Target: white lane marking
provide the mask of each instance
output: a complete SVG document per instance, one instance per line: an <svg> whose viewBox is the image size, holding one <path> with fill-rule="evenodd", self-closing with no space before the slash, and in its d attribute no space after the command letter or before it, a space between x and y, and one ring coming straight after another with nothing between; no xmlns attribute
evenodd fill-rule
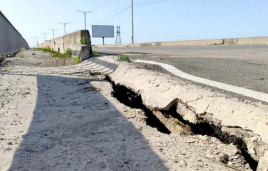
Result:
<svg viewBox="0 0 268 171"><path fill-rule="evenodd" d="M231 92L253 98L261 101L268 102L268 94L252 90L227 84L214 81L198 77L191 75L181 71L175 67L171 65L168 64L151 61L141 60L137 60L133 62L136 62L145 63L158 65L165 69L169 72L175 75L185 79L193 81L199 83L207 85L214 87Z"/></svg>

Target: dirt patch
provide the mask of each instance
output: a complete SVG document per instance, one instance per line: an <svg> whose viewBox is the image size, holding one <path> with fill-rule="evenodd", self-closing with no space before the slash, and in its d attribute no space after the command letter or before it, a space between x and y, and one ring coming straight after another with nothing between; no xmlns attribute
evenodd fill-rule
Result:
<svg viewBox="0 0 268 171"><path fill-rule="evenodd" d="M23 51L19 52L14 59L15 60L10 59L11 62L13 62L9 64L12 65L28 66L37 67L53 67L64 66L73 65L77 62L73 59L65 58L58 58L54 57L54 58L51 57L51 53L47 52L39 51L41 50L29 49L31 50Z"/></svg>

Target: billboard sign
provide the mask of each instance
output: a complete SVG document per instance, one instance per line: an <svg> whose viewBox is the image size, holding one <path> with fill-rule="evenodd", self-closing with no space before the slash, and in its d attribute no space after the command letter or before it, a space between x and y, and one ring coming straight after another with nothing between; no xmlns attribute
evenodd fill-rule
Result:
<svg viewBox="0 0 268 171"><path fill-rule="evenodd" d="M92 25L92 37L110 38L114 38L114 26L110 25Z"/></svg>

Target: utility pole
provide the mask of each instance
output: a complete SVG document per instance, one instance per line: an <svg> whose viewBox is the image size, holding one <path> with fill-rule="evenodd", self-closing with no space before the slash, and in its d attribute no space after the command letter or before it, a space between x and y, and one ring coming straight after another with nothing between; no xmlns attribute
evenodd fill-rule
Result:
<svg viewBox="0 0 268 171"><path fill-rule="evenodd" d="M63 24L64 26L64 32L66 36L66 25L69 24L70 24L70 22L68 23L64 23L60 22L59 24Z"/></svg>
<svg viewBox="0 0 268 171"><path fill-rule="evenodd" d="M46 34L49 34L47 33L40 33L44 35L44 42L46 42Z"/></svg>
<svg viewBox="0 0 268 171"><path fill-rule="evenodd" d="M134 44L134 18L133 13L134 15L133 4L133 0L131 0L132 16L132 44Z"/></svg>
<svg viewBox="0 0 268 171"><path fill-rule="evenodd" d="M34 39L35 37L36 41L36 48L38 45L38 36L37 36L33 37L33 42L34 44ZM35 45L33 45L33 46L34 46Z"/></svg>
<svg viewBox="0 0 268 171"><path fill-rule="evenodd" d="M37 43L36 47L37 47L39 43L38 42L38 35L36 38L36 45Z"/></svg>
<svg viewBox="0 0 268 171"><path fill-rule="evenodd" d="M34 37L32 37L33 45L32 43L32 48L34 48Z"/></svg>
<svg viewBox="0 0 268 171"><path fill-rule="evenodd" d="M75 12L78 12L84 14L84 19L85 29L86 31L86 15L89 13L93 13L95 11L82 11L78 10Z"/></svg>
<svg viewBox="0 0 268 171"><path fill-rule="evenodd" d="M54 29L49 28L49 31L50 29L53 33L53 40L54 38L54 31L58 29L56 29L52 28Z"/></svg>

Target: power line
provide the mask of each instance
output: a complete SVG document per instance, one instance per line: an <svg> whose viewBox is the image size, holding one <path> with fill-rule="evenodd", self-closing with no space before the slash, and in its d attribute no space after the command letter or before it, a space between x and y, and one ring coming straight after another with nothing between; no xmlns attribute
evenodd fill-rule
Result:
<svg viewBox="0 0 268 171"><path fill-rule="evenodd" d="M69 22L67 23L59 22L59 24L63 24L64 26L64 32L66 36L66 25L71 23Z"/></svg>
<svg viewBox="0 0 268 171"><path fill-rule="evenodd" d="M98 22L98 24L108 21L119 15L124 12L130 8L131 8L131 6L127 6L129 7L125 8L112 16L100 22Z"/></svg>
<svg viewBox="0 0 268 171"><path fill-rule="evenodd" d="M112 0L108 0L106 1L94 9L93 11L95 11L101 8L107 4L107 3L111 1Z"/></svg>
<svg viewBox="0 0 268 171"><path fill-rule="evenodd" d="M53 33L53 40L54 38L54 31L58 29L53 28L49 28L49 31L50 29Z"/></svg>
<svg viewBox="0 0 268 171"><path fill-rule="evenodd" d="M160 0L152 2L154 1L152 0L147 0L149 1L145 1L138 3L133 4L134 6L138 6L149 5L158 3L166 1L167 0ZM106 22L116 17L124 12L130 8L132 7L130 6L129 6L125 8L112 16L108 18L97 23L98 24ZM149 3L144 3L146 2L151 2Z"/></svg>
<svg viewBox="0 0 268 171"><path fill-rule="evenodd" d="M38 45L38 37L40 36L36 36L32 38L35 39L36 39L36 48ZM34 41L33 42L34 44Z"/></svg>
<svg viewBox="0 0 268 171"><path fill-rule="evenodd" d="M154 1L155 0L148 0L144 1L135 3L135 5L146 3Z"/></svg>
<svg viewBox="0 0 268 171"><path fill-rule="evenodd" d="M135 6L139 6L150 5L163 2L167 0L156 0L158 1L149 0L147 1L145 1L138 3L134 4Z"/></svg>
<svg viewBox="0 0 268 171"><path fill-rule="evenodd" d="M49 34L47 33L46 33L42 32L44 33L40 33L44 35L44 42L46 42L46 34Z"/></svg>
<svg viewBox="0 0 268 171"><path fill-rule="evenodd" d="M132 22L133 22L133 6L138 6L149 5L158 3L163 2L168 0L146 0L141 2L135 3L133 3L133 0L130 1L132 1L130 6L127 7L116 13L110 17L106 19L96 23L97 24L103 23L108 21L118 16L126 11L130 8L132 8ZM107 4L107 3L111 1L112 0L108 0L106 1L94 9L94 11L83 11L77 10L77 12L83 13L85 17L85 30L86 28L86 15L87 13L91 13L101 8ZM66 23L61 22L58 24L63 24L64 26L64 32L66 36L66 25L69 24L70 24L70 22ZM134 44L134 24L132 23L132 41ZM57 30L55 29L49 29L53 31L53 39L54 37L54 30Z"/></svg>
<svg viewBox="0 0 268 171"><path fill-rule="evenodd" d="M95 8L94 10L90 11L82 11L78 10L75 12L79 12L83 14L84 14L84 19L85 17L84 21L85 19L85 31L86 29L86 14L88 13L92 13L106 5L107 3L111 1L112 0L108 0L106 1L100 5Z"/></svg>
<svg viewBox="0 0 268 171"><path fill-rule="evenodd" d="M98 24L101 23L106 22L112 19L121 14L130 8L132 9L131 12L132 28L132 44L134 44L134 11L133 7L134 5L137 6L149 5L158 3L166 1L167 0L156 0L158 1L149 0L134 4L133 1L134 0L131 0L131 5L125 8L112 16L98 23Z"/></svg>
<svg viewBox="0 0 268 171"><path fill-rule="evenodd" d="M79 10L75 11L83 14L84 14L84 18L85 26L85 31L86 29L86 15L89 13L93 13L95 11L82 11Z"/></svg>

